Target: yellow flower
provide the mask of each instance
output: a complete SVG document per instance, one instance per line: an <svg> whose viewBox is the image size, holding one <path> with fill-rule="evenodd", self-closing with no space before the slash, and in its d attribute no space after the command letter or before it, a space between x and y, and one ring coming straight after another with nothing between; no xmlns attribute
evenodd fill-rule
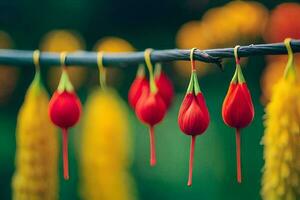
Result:
<svg viewBox="0 0 300 200"><path fill-rule="evenodd" d="M280 80L285 68L284 66L285 62L286 64L287 56L276 56L276 58L272 58L274 57L268 59L268 63L264 70L262 74L260 83L262 92L261 100L263 104L266 104L270 99L273 91L272 89L275 84ZM299 76L300 74L300 65L295 65L296 69L297 76ZM299 57L294 56L296 61L300 61ZM300 81L295 84L300 84Z"/></svg>
<svg viewBox="0 0 300 200"><path fill-rule="evenodd" d="M113 89L106 89L104 90L98 89L93 92L87 101L85 109L85 116L83 126L81 153L81 175L82 181L81 194L84 199L93 200L99 199L104 200L135 200L135 190L133 180L128 171L128 168L131 163L131 145L129 132L128 111L125 104Z"/></svg>
<svg viewBox="0 0 300 200"><path fill-rule="evenodd" d="M286 78L282 78L273 88L273 93L270 102L267 106L266 110L265 123L266 128L263 140L265 165L263 170L262 187L261 193L264 200L295 200L300 198L300 120L300 86L296 82L295 76L289 76Z"/></svg>
<svg viewBox="0 0 300 200"><path fill-rule="evenodd" d="M58 199L58 179L57 170L58 148L58 142L55 128L50 121L48 117L48 105L49 99L47 93L39 82L39 75L38 73L27 92L24 103L19 112L17 124L17 130L16 135L17 139L16 162L15 160L16 170L14 174L12 183L13 199L18 200L26 200L30 199L41 200L53 200Z"/></svg>

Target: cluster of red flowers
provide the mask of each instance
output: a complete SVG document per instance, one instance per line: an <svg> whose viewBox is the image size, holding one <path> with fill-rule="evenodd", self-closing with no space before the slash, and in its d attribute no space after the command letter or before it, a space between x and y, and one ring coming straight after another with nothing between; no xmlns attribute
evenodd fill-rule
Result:
<svg viewBox="0 0 300 200"><path fill-rule="evenodd" d="M154 136L153 127L157 124L161 122L164 117L167 110L170 106L172 102L174 92L172 83L165 73L159 68L159 72L153 75L149 52L148 59L146 58L147 54L145 53L146 64L149 70L149 82L147 79L144 72L144 67L139 68L137 75L130 88L128 95L128 100L130 105L134 109L139 120L149 126L150 130L150 165L152 166L156 164L154 145ZM178 116L178 123L181 131L187 135L191 136L190 162L188 186L191 186L192 182L192 173L194 152L196 136L204 133L209 125L210 119L204 96L200 89L196 73L195 62L193 59L193 55L195 48L191 52L191 75L189 85L187 91L180 108ZM254 111L251 96L242 73L238 57L236 60L236 69L223 104L222 115L225 124L236 129L237 169L237 176L238 182L241 182L240 140L240 129L245 127L250 124L254 116Z"/></svg>
<svg viewBox="0 0 300 200"><path fill-rule="evenodd" d="M145 59L149 73L149 81L145 75L144 66L139 67L137 75L130 88L128 95L129 104L134 110L139 120L143 123L149 126L150 140L150 165L154 166L156 162L154 130L154 126L162 121L173 100L174 94L173 84L166 74L162 71L161 66L157 66L154 74L150 56L151 50L145 50ZM192 177L193 161L196 136L204 133L209 125L210 119L204 96L200 89L196 73L195 62L193 59L194 49L191 49L191 75L189 85L178 114L178 123L181 131L187 135L191 136L190 162L188 186L192 185ZM250 124L254 116L254 111L251 96L242 73L239 61L236 54L236 69L223 104L222 115L225 124L236 129L237 176L238 182L241 182L240 138L240 130ZM61 79L56 92L53 95L49 104L49 115L51 120L54 124L62 129L63 137L63 148L64 176L65 180L69 178L68 165L68 129L76 124L80 118L81 110L81 104L79 99L76 95L65 68L63 68Z"/></svg>
<svg viewBox="0 0 300 200"><path fill-rule="evenodd" d="M129 105L135 110L136 114L140 121L148 125L150 134L150 150L151 154L150 159L150 165L154 166L156 163L155 144L154 133L154 126L160 122L161 122L170 106L172 102L174 94L173 86L171 81L166 74L162 71L160 66L157 66L155 73L153 76L152 68L152 64L148 63L151 67L149 71L150 79L148 81L145 75L144 66L140 66L137 74L135 79L130 88L128 95Z"/></svg>

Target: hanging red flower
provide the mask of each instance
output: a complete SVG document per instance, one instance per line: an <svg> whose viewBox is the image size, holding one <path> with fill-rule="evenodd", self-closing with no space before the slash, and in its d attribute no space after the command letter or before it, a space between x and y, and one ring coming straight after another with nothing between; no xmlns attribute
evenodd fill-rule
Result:
<svg viewBox="0 0 300 200"><path fill-rule="evenodd" d="M158 63L155 68L155 72L154 79L157 86L158 92L161 97L166 105L167 109L169 108L172 103L174 95L174 88L172 83L167 74L162 71L161 67ZM135 109L137 102L141 96L142 94L143 88L149 90L149 83L145 75L144 69L143 65L138 68L137 74L135 79L131 85L128 94L128 101L130 105L133 109Z"/></svg>
<svg viewBox="0 0 300 200"><path fill-rule="evenodd" d="M146 87L145 86L142 90L142 94L137 103L135 108L136 114L139 120L149 126L150 138L150 165L153 166L156 164L155 142L154 133L154 126L162 121L166 113L166 106L162 98L159 94L156 83L155 84L153 72L153 67L150 60L150 50L146 50L145 53L145 59L149 72L149 76L150 76L149 80L150 90Z"/></svg>
<svg viewBox="0 0 300 200"><path fill-rule="evenodd" d="M222 114L223 120L225 124L231 127L236 129L236 145L237 167L237 180L240 184L242 180L240 149L240 130L245 127L249 125L252 121L254 117L254 109L250 93L244 78L237 55L236 56L236 68L235 73L232 79L226 96L223 103L222 110ZM235 52L238 50L235 48Z"/></svg>
<svg viewBox="0 0 300 200"><path fill-rule="evenodd" d="M81 111L81 103L79 99L74 91L73 87L68 77L65 67L64 66L61 77L60 82L57 89L54 93L50 100L49 105L49 115L51 120L54 124L62 129L63 141L63 159L64 179L67 180L69 179L68 158L68 129L73 126L77 123L80 117Z"/></svg>
<svg viewBox="0 0 300 200"><path fill-rule="evenodd" d="M178 116L178 123L181 131L187 135L192 136L191 141L190 153L189 170L188 186L192 186L192 178L193 166L194 152L196 136L203 134L208 127L210 120L208 109L203 95L200 89L196 73L195 62L192 58L194 49L191 49L191 57L192 69L190 81L186 94L180 108Z"/></svg>

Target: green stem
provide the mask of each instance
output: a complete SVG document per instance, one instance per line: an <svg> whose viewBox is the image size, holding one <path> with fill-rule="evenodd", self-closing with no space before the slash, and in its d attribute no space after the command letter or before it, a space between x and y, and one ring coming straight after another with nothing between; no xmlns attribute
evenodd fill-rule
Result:
<svg viewBox="0 0 300 200"><path fill-rule="evenodd" d="M154 80L153 72L150 72L150 89L151 93L156 93L157 91L157 87Z"/></svg>
<svg viewBox="0 0 300 200"><path fill-rule="evenodd" d="M106 69L103 68L99 74L99 81L101 89L105 89L106 87Z"/></svg>
<svg viewBox="0 0 300 200"><path fill-rule="evenodd" d="M238 71L236 66L235 72L231 81L231 83L237 83L238 81Z"/></svg>
<svg viewBox="0 0 300 200"><path fill-rule="evenodd" d="M192 71L189 84L187 89L187 93L192 93L193 92L194 84L194 73L196 72Z"/></svg>
<svg viewBox="0 0 300 200"><path fill-rule="evenodd" d="M244 83L245 81L242 71L240 64L236 63L236 67L235 72L231 81L231 83Z"/></svg>
<svg viewBox="0 0 300 200"><path fill-rule="evenodd" d="M142 64L141 63L138 67L138 68L137 72L136 77L144 77L145 75L145 68L144 70L145 66Z"/></svg>
<svg viewBox="0 0 300 200"><path fill-rule="evenodd" d="M149 77L150 89L151 93L156 93L157 91L157 87L155 83L153 70L153 66L150 59L150 52L148 56L149 56L146 60L145 58L146 63L149 73Z"/></svg>
<svg viewBox="0 0 300 200"><path fill-rule="evenodd" d="M146 49L144 54L145 60L149 73L150 90L150 91L152 94L157 92L157 87L154 80L153 67L152 63L151 62L151 53L152 49Z"/></svg>
<svg viewBox="0 0 300 200"><path fill-rule="evenodd" d="M239 83L244 83L245 81L242 71L240 64L237 64L236 68L237 68L238 82Z"/></svg>
<svg viewBox="0 0 300 200"><path fill-rule="evenodd" d="M199 85L197 75L195 71L194 76L194 94L197 95L199 93L201 93L201 90Z"/></svg>
<svg viewBox="0 0 300 200"><path fill-rule="evenodd" d="M288 55L288 61L286 67L285 66L284 77L286 78L290 75L296 76L294 75L296 75L296 71L294 63L294 58L293 53L290 42L291 40L290 38L286 38L284 42L287 49Z"/></svg>
<svg viewBox="0 0 300 200"><path fill-rule="evenodd" d="M67 72L65 68L64 69L63 67L62 72L61 78L57 89L59 92L62 92L66 90L66 91L71 92L74 90L74 89L69 79Z"/></svg>

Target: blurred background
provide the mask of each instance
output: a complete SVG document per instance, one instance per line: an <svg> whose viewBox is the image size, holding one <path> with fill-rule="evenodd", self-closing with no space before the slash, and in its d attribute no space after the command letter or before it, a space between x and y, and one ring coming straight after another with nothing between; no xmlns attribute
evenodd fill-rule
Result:
<svg viewBox="0 0 300 200"><path fill-rule="evenodd" d="M244 44L275 42L282 42L285 37L300 38L300 4L278 0L268 1L185 0L146 1L130 0L123 1L115 0L63 0L59 1L47 0L42 1L0 0L0 48L31 50L39 48L44 51L54 51L99 50L116 52L143 50L149 47L156 49L185 48L197 47L201 49L228 47ZM128 106L131 131L129 136L132 141L130 145L133 160L129 170L136 191L135 198L143 200L160 199L225 199L235 200L242 199L260 199L261 171L263 164L263 146L259 144L263 134L263 122L264 106L270 98L271 88L281 75L287 60L286 56L257 56L242 60L243 71L255 105L255 118L252 124L242 131L242 151L243 183L239 185L236 181L234 130L226 126L222 121L221 112L222 103L235 68L233 59L224 60L224 73L214 66L203 63L197 63L200 86L206 98L211 117L211 123L207 131L197 139L195 158L193 186L190 188L186 186L187 180L190 138L181 133L177 125L177 114L189 80L190 66L189 62L163 63L163 69L173 82L176 93L174 101L163 122L156 127L157 167L151 168L148 162L148 129L137 120L134 113ZM34 68L30 66L18 66L12 67L0 66L0 199L11 199L11 181L15 168L14 163L16 147L15 127L18 111L23 102L25 93L34 75ZM80 195L79 159L81 123L71 130L70 139L70 163L71 177L70 181L63 181L61 170L61 158L59 164L60 173L59 192L60 199L82 199ZM70 77L83 103L91 91L98 83L97 70L77 66L69 68ZM127 92L136 74L137 66L119 69L112 66L108 71L107 84L117 90L123 100L127 102ZM43 81L50 95L57 86L60 74L60 68L42 68ZM114 192L118 192L119 188L114 188Z"/></svg>

